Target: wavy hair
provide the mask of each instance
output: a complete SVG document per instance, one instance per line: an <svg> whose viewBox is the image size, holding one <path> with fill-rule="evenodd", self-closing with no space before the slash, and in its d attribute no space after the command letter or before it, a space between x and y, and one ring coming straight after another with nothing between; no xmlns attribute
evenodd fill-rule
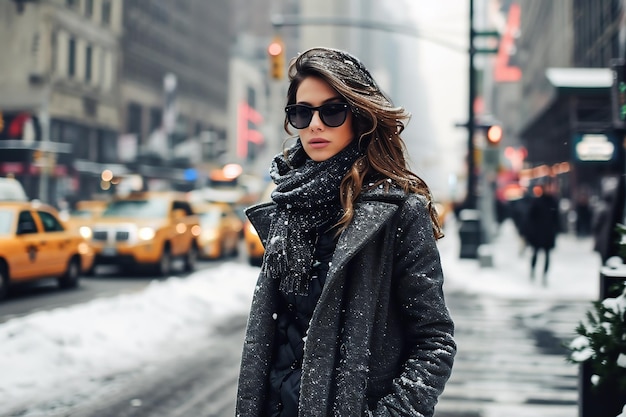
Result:
<svg viewBox="0 0 626 417"><path fill-rule="evenodd" d="M355 57L344 51L329 48L317 47L301 53L290 62L288 72L290 82L287 95L287 105L295 104L297 91L302 81L308 77L316 77L326 82L344 98L351 108L353 117L353 135L360 141L359 145L366 148L365 154L355 162L342 181L340 188L340 197L344 213L338 223L340 231L345 229L352 219L354 214L353 208L362 191L379 186L389 187L389 179L407 193L416 193L426 197L434 234L437 239L444 237L442 232L429 187L423 180L409 169L406 158L406 146L400 135L411 115L402 107L394 106L391 101L381 90L365 66ZM293 135L285 118L284 129L288 134Z"/></svg>

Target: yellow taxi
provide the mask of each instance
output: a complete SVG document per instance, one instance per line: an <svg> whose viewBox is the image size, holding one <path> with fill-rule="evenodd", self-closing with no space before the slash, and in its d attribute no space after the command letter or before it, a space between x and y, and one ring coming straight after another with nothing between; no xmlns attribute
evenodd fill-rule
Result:
<svg viewBox="0 0 626 417"><path fill-rule="evenodd" d="M438 216L439 223L443 229L445 226L447 218L453 210L452 203L447 201L436 201L434 204L435 209Z"/></svg>
<svg viewBox="0 0 626 417"><path fill-rule="evenodd" d="M212 203L197 203L193 204L193 209L198 215L200 221L201 233L198 240L200 257L211 259L216 259L227 256L236 256L239 252L239 244L243 230L243 223L232 207L226 203L210 202Z"/></svg>
<svg viewBox="0 0 626 417"><path fill-rule="evenodd" d="M6 295L10 285L47 278L56 278L60 288L72 288L78 286L80 277L85 272L91 269L94 259L94 254L87 241L75 231L66 229L55 208L38 202L7 202L0 202L0 299Z"/></svg>
<svg viewBox="0 0 626 417"><path fill-rule="evenodd" d="M62 213L61 216L68 228L77 230L84 238L90 240L92 236L91 226L95 219L98 218L107 206L107 201L103 200L81 200L83 201L78 201L73 209L66 213Z"/></svg>
<svg viewBox="0 0 626 417"><path fill-rule="evenodd" d="M265 251L260 239L256 230L249 220L246 220L244 226L244 238L247 256L250 265L257 266L261 265L263 256ZM271 201L271 194L277 185L271 181L264 191L258 203L267 202Z"/></svg>
<svg viewBox="0 0 626 417"><path fill-rule="evenodd" d="M96 257L94 265L117 265L126 269L147 269L161 276L167 276L172 272L173 260L182 259L185 272L195 270L198 254L198 239L201 230L198 217L188 202L184 193L162 191L162 192L149 191L147 192L134 192L126 196L116 198L109 202L103 212L93 223L91 232L92 236L91 243L94 249Z"/></svg>

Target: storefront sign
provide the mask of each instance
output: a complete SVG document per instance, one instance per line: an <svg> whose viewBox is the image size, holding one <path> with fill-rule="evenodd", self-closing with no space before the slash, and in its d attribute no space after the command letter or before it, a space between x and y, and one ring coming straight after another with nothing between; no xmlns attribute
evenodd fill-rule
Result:
<svg viewBox="0 0 626 417"><path fill-rule="evenodd" d="M576 134L574 142L574 151L576 160L583 162L607 162L613 160L616 156L616 148L615 139L611 136L604 134Z"/></svg>

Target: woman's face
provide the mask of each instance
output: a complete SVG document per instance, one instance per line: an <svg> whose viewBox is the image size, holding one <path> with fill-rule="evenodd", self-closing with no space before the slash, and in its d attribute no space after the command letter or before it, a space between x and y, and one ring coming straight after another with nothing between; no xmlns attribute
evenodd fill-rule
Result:
<svg viewBox="0 0 626 417"><path fill-rule="evenodd" d="M353 138L352 125L352 115L349 109L345 122L337 127L330 127L324 124L319 115L319 111L314 111L310 124L306 127L298 130L303 147L308 156L313 160L317 162L325 161L338 153L348 145ZM309 76L302 81L299 86L296 93L296 104L302 104L314 107L320 106L327 103L340 103L345 102L342 96L338 93L328 84L320 78Z"/></svg>

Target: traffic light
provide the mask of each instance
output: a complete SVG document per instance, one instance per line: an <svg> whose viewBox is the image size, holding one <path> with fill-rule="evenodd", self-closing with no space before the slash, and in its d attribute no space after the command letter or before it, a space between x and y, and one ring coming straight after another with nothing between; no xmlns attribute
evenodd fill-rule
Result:
<svg viewBox="0 0 626 417"><path fill-rule="evenodd" d="M285 65L285 47L283 42L280 37L275 37L268 47L267 49L270 60L270 74L273 79L278 80L282 79L284 77Z"/></svg>
<svg viewBox="0 0 626 417"><path fill-rule="evenodd" d="M503 128L499 125L492 125L487 128L486 132L486 136L487 142L489 146L494 146L494 147L499 145L502 139L503 135Z"/></svg>
<svg viewBox="0 0 626 417"><path fill-rule="evenodd" d="M613 79L611 91L611 95L613 119L613 126L617 129L626 129L626 63L624 59L612 59L610 63Z"/></svg>

